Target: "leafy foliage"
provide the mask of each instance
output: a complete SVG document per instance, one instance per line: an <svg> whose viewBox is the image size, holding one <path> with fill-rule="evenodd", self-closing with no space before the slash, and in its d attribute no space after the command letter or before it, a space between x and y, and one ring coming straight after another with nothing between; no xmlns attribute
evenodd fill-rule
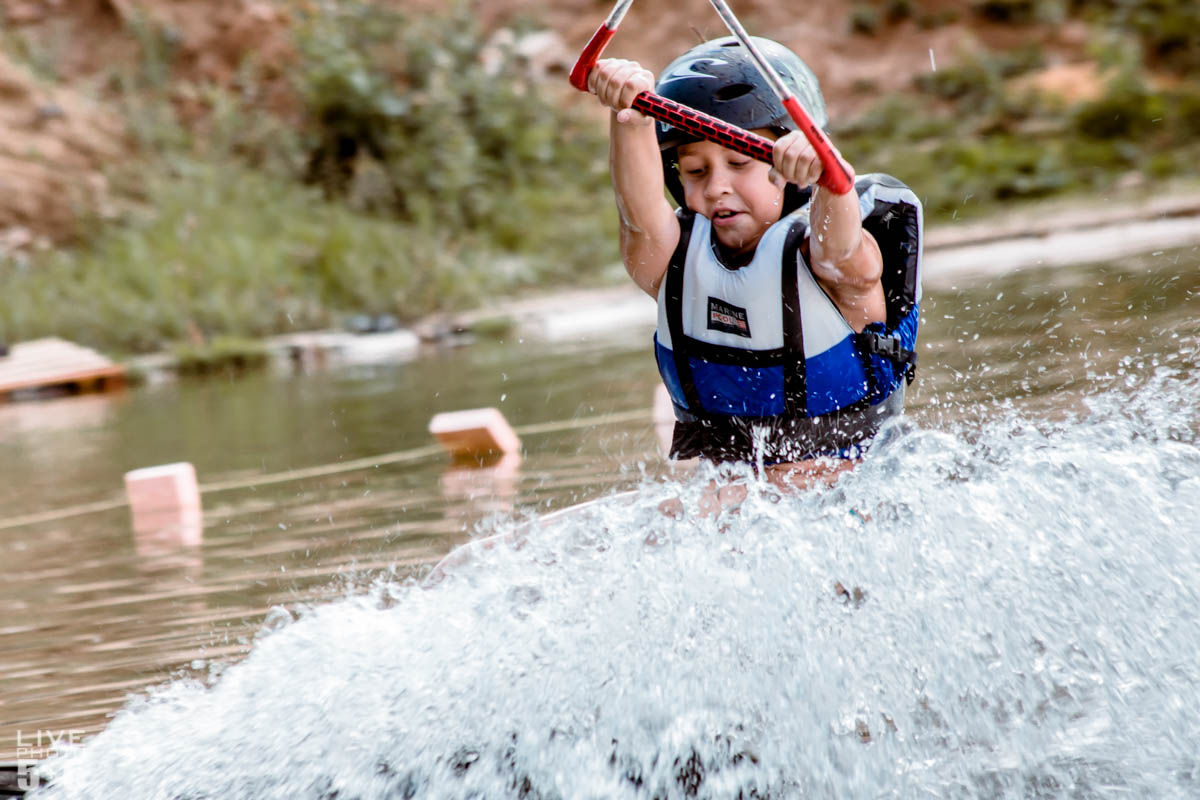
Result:
<svg viewBox="0 0 1200 800"><path fill-rule="evenodd" d="M1097 100L1083 104L1075 113L1074 124L1081 135L1094 139L1140 138L1151 134L1157 122L1163 119L1165 112L1165 103L1163 97L1151 91L1133 75L1126 74L1113 81L1105 95Z"/></svg>
<svg viewBox="0 0 1200 800"><path fill-rule="evenodd" d="M445 18L406 14L357 0L319 6L301 25L299 40L304 62L297 82L307 103L313 140L308 178L324 187L328 195L390 211L402 220L456 225L469 230L487 230L509 248L520 243L524 231L537 223L514 201L534 188L595 196L607 184L607 171L581 148L563 148L567 140L597 147L591 154L604 152L595 124L565 112L543 95L538 84L518 70L510 53L502 52L502 63L490 68L478 57L485 42L474 14L462 3ZM372 173L383 181L365 189L363 177Z"/></svg>
<svg viewBox="0 0 1200 800"><path fill-rule="evenodd" d="M243 372L264 367L269 363L270 354L262 340L220 336L202 345L189 343L177 345L174 349L177 373L188 375L206 375L218 373L235 376Z"/></svg>
<svg viewBox="0 0 1200 800"><path fill-rule="evenodd" d="M1147 53L1153 60L1182 73L1200 71L1200 4L1192 0L1071 0L1072 10L1084 17L1118 31L1135 33L1143 44Z"/></svg>
<svg viewBox="0 0 1200 800"><path fill-rule="evenodd" d="M1011 53L970 58L918 80L918 86L929 98L923 105L899 100L887 101L834 133L842 150L861 171L888 171L918 189L932 218L979 212L995 202L1044 196L1071 190L1099 189L1132 172L1158 178L1197 174L1200 160L1200 87L1186 82L1166 91L1152 88L1136 60L1119 59L1101 97L1072 105L1014 86L1008 79L1038 65L1041 56L1035 48Z"/></svg>

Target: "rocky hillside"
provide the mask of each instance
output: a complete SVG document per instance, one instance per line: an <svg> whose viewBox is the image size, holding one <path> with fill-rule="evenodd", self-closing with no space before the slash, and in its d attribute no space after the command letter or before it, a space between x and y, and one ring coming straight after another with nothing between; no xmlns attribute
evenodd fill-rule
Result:
<svg viewBox="0 0 1200 800"><path fill-rule="evenodd" d="M206 110L199 88L209 84L228 86L250 73L260 90L258 108L287 119L298 114L288 69L296 57L291 32L303 4L281 0L3 0L4 30L0 43L0 246L5 251L70 238L81 215L104 214L111 200L105 173L114 163L137 156L131 124L107 102L118 84L128 88L127 76L136 71L143 82L164 82L177 110L189 124L203 125ZM1037 43L1046 57L1047 70L1031 79L1076 96L1094 91L1096 70L1085 59L1088 31L1080 23L1010 26L979 13L979 0L940 0L928 3L832 1L804 4L743 0L734 4L749 28L788 43L808 60L822 80L833 116L845 118L884 96L912 90L914 77L952 63L967 53ZM559 88L562 73L609 9L608 0L560 0L532 5L526 0L479 0L471 5L487 30L516 41L533 66ZM719 21L705 0L635 4L610 53L639 60L654 69L697 40L723 34ZM444 4L428 0L395 3L406 10L433 10ZM563 102L579 101L563 88Z"/></svg>

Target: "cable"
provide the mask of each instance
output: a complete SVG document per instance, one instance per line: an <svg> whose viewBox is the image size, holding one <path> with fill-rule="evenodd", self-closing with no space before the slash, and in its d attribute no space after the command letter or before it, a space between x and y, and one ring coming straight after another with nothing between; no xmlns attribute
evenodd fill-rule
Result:
<svg viewBox="0 0 1200 800"><path fill-rule="evenodd" d="M372 468L380 466L416 461L445 452L438 444L422 447L312 467L265 474L243 479L201 484L199 490L202 495L239 489L245 489ZM653 416L649 410L641 409L574 419L526 425L514 429L518 434L528 436L649 419ZM20 527L120 509L128 506L128 500L122 499L100 501L0 520L0 531Z"/></svg>

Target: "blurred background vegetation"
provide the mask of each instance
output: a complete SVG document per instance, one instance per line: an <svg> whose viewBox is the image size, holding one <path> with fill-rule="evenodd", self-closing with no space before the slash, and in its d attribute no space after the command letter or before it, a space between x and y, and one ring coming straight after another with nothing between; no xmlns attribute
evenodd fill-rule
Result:
<svg viewBox="0 0 1200 800"><path fill-rule="evenodd" d="M1117 183L1147 184L1169 178L1195 176L1200 157L1200 4L1189 0L972 0L971 13L1018 29L1040 23L1060 24L1070 19L1087 21L1093 34L1090 49L1100 92L1073 102L1021 79L1048 67L1046 56L1036 44L997 52L975 53L916 77L913 86L917 97L891 98L835 131L838 144L852 162L869 157L874 163L897 164L895 172L924 196L927 214L934 220L989 211L998 202L1070 192L1096 193ZM902 0L857 5L852 23L873 35L918 13L917 4ZM954 17L918 20L922 24L948 24Z"/></svg>
<svg viewBox="0 0 1200 800"><path fill-rule="evenodd" d="M266 112L252 54L231 87L199 83L185 88L204 115L186 112L171 77L177 50L170 31L136 15L127 24L141 55L134 66L113 69L94 91L128 120L138 157L111 167L109 178L124 210L116 217L95 215L68 246L8 255L0 261L0 341L57 335L124 354L338 325L349 313L391 314L403 321L531 288L618 281L615 216L608 180L606 130L599 116L530 75L510 49L495 46L465 3L441 13L410 13L363 0L327 0L297 5L290 30L296 55L287 72L299 107L292 116ZM914 0L870 0L852 5L845 24L868 41L905 25L951 25L964 13L1013 29L1072 21L1087 23L1100 92L1068 101L1023 79L1044 69L1048 59L1037 45L967 54L918 76L908 92L870 104L860 114L835 121L834 139L852 162L891 172L918 190L933 221L983 214L1004 202L1196 175L1200 161L1200 2L1160 0L971 0L961 11L931 11ZM19 37L0 37L5 52L51 81L54 60ZM485 63L479 56L486 45L499 56Z"/></svg>
<svg viewBox="0 0 1200 800"><path fill-rule="evenodd" d="M214 337L252 337L338 325L350 313L389 314L408 321L437 310L460 308L524 288L611 281L616 221L608 186L606 130L593 119L557 104L503 46L487 67L479 60L484 34L465 3L443 14L409 14L358 0L312 4L297 12L293 33L298 57L290 76L302 105L298 123L262 111L251 78L234 88L192 87L208 113L203 125L185 124L177 101L178 87L167 86L173 57L170 33L139 21L135 31L143 53L137 68L112 75L106 88L137 140L138 159L111 169L112 185L131 207L118 221L94 218L73 246L0 261L5 301L0 307L0 339L18 340L51 334L129 354L162 349L176 342L202 343Z"/></svg>

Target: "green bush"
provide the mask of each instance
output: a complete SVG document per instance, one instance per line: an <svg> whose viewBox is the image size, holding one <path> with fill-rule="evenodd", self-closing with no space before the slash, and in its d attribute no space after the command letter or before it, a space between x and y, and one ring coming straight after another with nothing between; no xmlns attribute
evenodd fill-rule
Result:
<svg viewBox="0 0 1200 800"><path fill-rule="evenodd" d="M1170 106L1169 113L1173 125L1178 131L1179 138L1195 140L1200 140L1200 87L1189 86L1168 94L1166 99Z"/></svg>
<svg viewBox="0 0 1200 800"><path fill-rule="evenodd" d="M860 3L853 6L851 10L849 24L850 30L854 33L866 35L873 35L878 32L882 22L879 10L871 5Z"/></svg>
<svg viewBox="0 0 1200 800"><path fill-rule="evenodd" d="M1200 69L1200 4L1193 0L1071 0L1071 8L1077 14L1117 31L1136 33L1151 59L1183 73L1193 73Z"/></svg>
<svg viewBox="0 0 1200 800"><path fill-rule="evenodd" d="M952 165L946 176L949 184L965 194L970 193L981 199L1004 200L1041 197L1062 189L1071 181L1059 150L1020 137L998 136L982 141L959 141L946 143L938 151L938 158Z"/></svg>
<svg viewBox="0 0 1200 800"><path fill-rule="evenodd" d="M974 12L992 21L1014 24L1027 24L1036 20L1038 1L1034 0L971 0L970 6Z"/></svg>
<svg viewBox="0 0 1200 800"><path fill-rule="evenodd" d="M221 336L205 344L178 344L173 349L178 373L186 375L207 375L216 373L235 374L264 367L268 364L270 356L268 349L260 340Z"/></svg>
<svg viewBox="0 0 1200 800"><path fill-rule="evenodd" d="M979 213L1000 202L1103 187L1134 171L1158 178L1196 174L1200 145L1196 133L1200 120L1200 94L1186 85L1163 94L1149 89L1131 66L1119 74L1102 98L1070 109L1031 93L1016 93L1007 86L1001 75L1018 73L1041 58L1035 48L1022 52L977 58L948 71L940 83L924 84L934 97L922 104L893 97L834 130L835 140L860 171L889 171L915 188L932 219ZM947 98L951 98L952 112L945 109Z"/></svg>
<svg viewBox="0 0 1200 800"><path fill-rule="evenodd" d="M950 67L943 67L935 71L919 73L914 79L914 86L923 92L942 99L954 101L971 101L976 102L994 94L999 76L980 61L974 61Z"/></svg>
<svg viewBox="0 0 1200 800"><path fill-rule="evenodd" d="M310 140L307 179L322 186L327 196L390 215L422 229L477 235L485 246L541 262L545 276L586 272L616 257L604 130L591 119L563 108L559 97L547 96L543 87L519 71L509 52L492 72L478 59L485 40L474 14L461 2L447 15L407 15L357 0L320 4L304 21L297 34L303 61L296 80L307 105Z"/></svg>
<svg viewBox="0 0 1200 800"><path fill-rule="evenodd" d="M1080 134L1090 139L1127 139L1143 136L1152 133L1157 122L1161 122L1166 112L1165 104L1161 96L1151 91L1134 75L1126 73L1120 76L1109 85L1104 96L1094 101L1083 104L1074 115L1075 126Z"/></svg>
<svg viewBox="0 0 1200 800"><path fill-rule="evenodd" d="M514 205L513 197L535 187L561 194L583 192L593 196L607 184L607 172L592 155L605 152L602 133L593 123L578 118L544 97L540 87L517 70L508 53L496 72L489 71L478 57L484 40L475 15L461 3L447 16L405 14L358 0L321 4L305 18L298 35L302 59L297 81L308 108L311 138L309 179L321 185L330 196L353 197L355 180L375 161L383 186L373 191L373 202L406 220L494 231L499 239L520 239L519 231L540 222Z"/></svg>
<svg viewBox="0 0 1200 800"><path fill-rule="evenodd" d="M1045 61L1044 54L1038 44L1031 44L1000 53L975 54L964 58L956 64L946 66L934 71L920 73L914 79L914 87L927 94L964 105L970 105L976 110L1003 100L1005 95L1003 81L1044 66Z"/></svg>

